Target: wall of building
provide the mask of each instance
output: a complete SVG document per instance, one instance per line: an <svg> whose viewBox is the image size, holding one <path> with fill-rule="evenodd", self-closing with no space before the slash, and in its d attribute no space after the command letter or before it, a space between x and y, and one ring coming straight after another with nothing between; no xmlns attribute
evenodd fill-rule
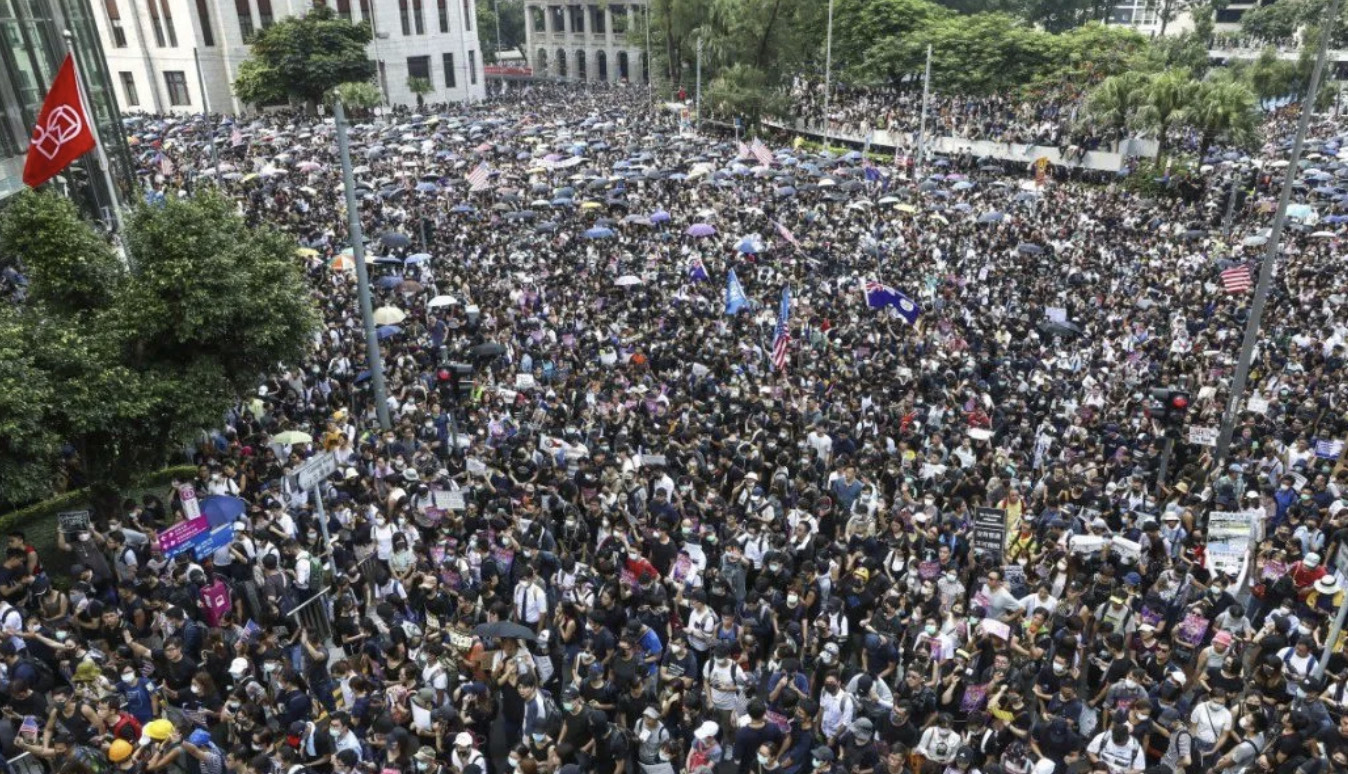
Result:
<svg viewBox="0 0 1348 774"><path fill-rule="evenodd" d="M626 30L642 30L646 3L613 3L591 2L576 4L530 2L525 5L526 42L525 53L534 75L566 78L575 80L619 82L625 79L630 83L644 84L648 74L642 45L634 45ZM626 17L625 29L615 32L615 17ZM596 18L602 19L602 31L597 31Z"/></svg>
<svg viewBox="0 0 1348 774"><path fill-rule="evenodd" d="M212 112L243 113L249 108L233 96L232 83L251 50L245 41L245 26L255 31L263 27L263 11L270 10L272 20L306 12L313 0L103 0L95 16L119 103L124 111L199 113L207 106ZM426 98L433 102L483 99L485 82L475 26L475 0L446 0L444 7L448 32L441 32L439 0L421 0L422 24L418 35L412 0L408 0L408 34L403 34L400 0L353 0L349 3L327 0L330 6L349 13L352 21L364 21L366 7L377 35L368 48L370 58L382 63L383 81L390 104L415 105L416 99L407 87L409 57L427 57L433 90ZM447 85L444 54L453 53L456 75L453 88ZM151 3L159 13L160 34L156 35ZM167 17L173 20L173 35L168 35ZM465 31L465 17L475 28Z"/></svg>

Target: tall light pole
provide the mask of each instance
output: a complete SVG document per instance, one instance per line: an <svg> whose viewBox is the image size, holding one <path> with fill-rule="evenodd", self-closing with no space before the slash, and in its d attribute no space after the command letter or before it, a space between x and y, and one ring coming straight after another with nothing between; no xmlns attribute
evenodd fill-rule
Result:
<svg viewBox="0 0 1348 774"><path fill-rule="evenodd" d="M830 109L831 77L831 51L834 1L829 0L827 12L826 41L826 62L823 106L824 110L823 124L823 137L825 149L828 148L830 135L829 131L830 125L829 113Z"/></svg>
<svg viewBox="0 0 1348 774"><path fill-rule="evenodd" d="M361 219L356 195L344 109L341 99L334 99L334 119L342 172L350 240L357 277L358 296L364 330L366 335L367 363L370 373L378 421L383 430L391 429L380 346L374 323L368 276L365 260Z"/></svg>
<svg viewBox="0 0 1348 774"><path fill-rule="evenodd" d="M703 43L703 39L699 33L696 44L696 74L695 97L695 127L700 130L701 112L701 70Z"/></svg>
<svg viewBox="0 0 1348 774"><path fill-rule="evenodd" d="M651 6L652 0L646 0L644 16L645 24L645 35L646 41L644 57L644 75L648 89L648 104L653 108L654 103L653 80L653 68L651 42Z"/></svg>
<svg viewBox="0 0 1348 774"><path fill-rule="evenodd" d="M192 51L197 72L203 111L202 115L204 124L209 132L208 137L210 150L215 171L214 176L219 186L221 172L219 168L220 162L215 136L215 129L210 119L210 112L204 76L201 68L198 48L194 47Z"/></svg>
<svg viewBox="0 0 1348 774"><path fill-rule="evenodd" d="M922 167L925 155L925 130L929 103L932 51L930 43L927 48L923 95L917 147L917 156L914 169L916 174Z"/></svg>
<svg viewBox="0 0 1348 774"><path fill-rule="evenodd" d="M1341 0L1333 0L1325 21L1321 26L1321 39L1307 94L1302 104L1297 131L1288 164L1285 168L1278 205L1267 244L1267 248L1259 273L1245 329L1241 352L1232 383L1228 404L1224 415L1215 454L1219 464L1224 464L1228 454L1240 406L1243 401L1254 350L1258 341L1262 316L1271 286L1273 270L1280 251L1281 238L1295 178L1319 89L1327 55L1328 42L1340 11Z"/></svg>

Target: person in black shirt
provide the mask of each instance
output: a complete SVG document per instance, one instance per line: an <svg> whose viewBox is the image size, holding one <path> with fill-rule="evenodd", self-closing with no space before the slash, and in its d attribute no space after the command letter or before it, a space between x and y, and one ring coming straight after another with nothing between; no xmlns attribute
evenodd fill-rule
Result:
<svg viewBox="0 0 1348 774"><path fill-rule="evenodd" d="M126 643L137 656L153 658L163 682L163 690L170 703L177 704L186 699L186 694L193 676L197 672L198 666L194 660L185 654L182 640L177 637L171 637L165 640L163 650L152 650L135 641L129 629L122 629L122 635Z"/></svg>

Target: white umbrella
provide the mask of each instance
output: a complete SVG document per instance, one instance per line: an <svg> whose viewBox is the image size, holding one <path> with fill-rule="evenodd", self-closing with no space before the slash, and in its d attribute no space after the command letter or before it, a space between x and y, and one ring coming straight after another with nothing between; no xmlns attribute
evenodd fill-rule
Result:
<svg viewBox="0 0 1348 774"><path fill-rule="evenodd" d="M451 296L447 295L439 295L430 300L427 304L427 308L437 308L459 304L458 300Z"/></svg>
<svg viewBox="0 0 1348 774"><path fill-rule="evenodd" d="M395 325L402 322L407 316L405 312L397 307L390 306L386 306L375 310L373 314L373 321L378 325Z"/></svg>
<svg viewBox="0 0 1348 774"><path fill-rule="evenodd" d="M1318 231L1309 235L1314 238L1332 238L1338 236L1336 233L1328 231Z"/></svg>
<svg viewBox="0 0 1348 774"><path fill-rule="evenodd" d="M642 280L638 277L634 275L623 275L615 281L615 286L624 287L638 285L642 284Z"/></svg>

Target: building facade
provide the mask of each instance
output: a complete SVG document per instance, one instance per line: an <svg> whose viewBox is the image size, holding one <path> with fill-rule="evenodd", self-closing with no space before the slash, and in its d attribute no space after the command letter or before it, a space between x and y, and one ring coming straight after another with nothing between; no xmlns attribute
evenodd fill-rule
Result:
<svg viewBox="0 0 1348 774"><path fill-rule="evenodd" d="M526 4L526 54L534 75L585 81L625 82L642 85L649 83L650 69L642 41L633 38L647 28L645 24L646 3L623 3L592 0L578 4L539 2L528 0Z"/></svg>
<svg viewBox="0 0 1348 774"><path fill-rule="evenodd" d="M375 34L368 53L378 66L381 87L390 105L416 105L416 96L407 86L409 77L428 78L433 88L424 98L429 102L481 100L486 92L475 15L475 0L96 0L99 7L95 17L119 105L125 111L200 113L205 108L218 113L241 113L248 108L233 95L232 86L240 65L250 56L249 42L258 31L289 15L303 14L317 3L325 4L350 21L370 23Z"/></svg>
<svg viewBox="0 0 1348 774"><path fill-rule="evenodd" d="M117 106L99 42L90 0L0 0L0 200L23 189L22 172L33 127L47 92L68 51L64 32L71 32L71 45L103 153L88 153L71 165L52 183L73 199L86 214L111 222L112 197L107 180L119 187L122 197L132 194L134 175ZM100 156L106 157L110 174L105 175L100 166Z"/></svg>

